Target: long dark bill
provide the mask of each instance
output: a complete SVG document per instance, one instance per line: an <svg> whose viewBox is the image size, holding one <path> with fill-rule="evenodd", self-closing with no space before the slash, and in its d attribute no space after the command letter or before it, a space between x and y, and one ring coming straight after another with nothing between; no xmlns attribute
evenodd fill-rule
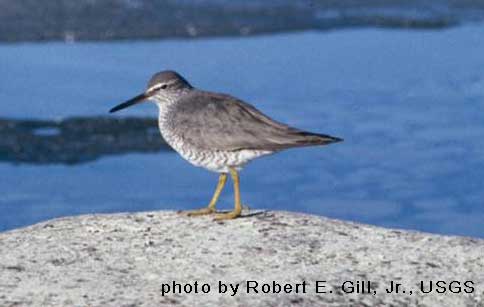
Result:
<svg viewBox="0 0 484 307"><path fill-rule="evenodd" d="M143 93L133 98L114 107L108 112L112 113L120 110L142 102L150 96L145 93Z"/></svg>

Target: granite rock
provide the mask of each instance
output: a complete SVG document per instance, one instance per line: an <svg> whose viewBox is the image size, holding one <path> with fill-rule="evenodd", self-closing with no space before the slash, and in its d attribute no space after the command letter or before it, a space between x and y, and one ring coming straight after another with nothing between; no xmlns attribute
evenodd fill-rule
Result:
<svg viewBox="0 0 484 307"><path fill-rule="evenodd" d="M0 233L0 306L451 306L484 306L484 241L471 238L436 235L416 232L387 229L303 214L284 212L255 212L233 221L215 222L209 217L190 218L170 211L130 213L106 215L89 215L56 219L21 229ZM365 287L370 280L370 293L346 293L359 280ZM401 283L406 293L386 294L391 281ZM226 294L219 293L219 283L239 285L236 295L228 286ZM428 291L430 281L433 281L433 292L426 294L420 291L420 281L424 282L424 290ZM316 293L316 281L320 290L328 293ZM280 293L262 293L264 291L277 292L281 285ZM293 293L283 293L285 288Z"/></svg>

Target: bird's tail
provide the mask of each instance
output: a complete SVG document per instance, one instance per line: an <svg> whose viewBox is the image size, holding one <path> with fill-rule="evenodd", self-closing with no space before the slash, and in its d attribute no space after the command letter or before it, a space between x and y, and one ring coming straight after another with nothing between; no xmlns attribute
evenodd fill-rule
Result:
<svg viewBox="0 0 484 307"><path fill-rule="evenodd" d="M325 145L333 143L342 142L343 140L342 138L334 137L329 135L314 133L303 131L297 133L298 138L295 138L294 146L306 146L321 145Z"/></svg>
<svg viewBox="0 0 484 307"><path fill-rule="evenodd" d="M270 144L265 144L259 148L255 147L251 149L268 149L276 151L292 148L299 147L314 146L321 145L325 145L338 142L342 142L343 139L327 135L314 133L303 131L298 130L294 131L294 130L289 133L286 133L278 139L272 137Z"/></svg>

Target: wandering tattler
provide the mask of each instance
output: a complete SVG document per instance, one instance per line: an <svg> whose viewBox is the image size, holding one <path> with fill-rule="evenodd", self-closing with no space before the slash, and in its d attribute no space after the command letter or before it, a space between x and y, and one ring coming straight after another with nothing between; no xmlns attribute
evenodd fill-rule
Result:
<svg viewBox="0 0 484 307"><path fill-rule="evenodd" d="M240 216L242 208L240 199L239 180L238 173L246 163L256 158L290 148L306 146L321 145L342 141L342 139L327 135L308 132L277 122L258 111L255 107L232 96L200 90L193 87L180 75L173 71L163 71L156 74L151 78L145 91L141 94L111 109L111 113L147 100L153 101L159 107L159 127L161 134L168 144L184 158L192 164L220 174L218 184L208 207L186 212L191 216L216 213L215 218L217 220L232 219ZM217 213L214 207L226 182L229 172L234 183L235 205L233 211L226 213Z"/></svg>

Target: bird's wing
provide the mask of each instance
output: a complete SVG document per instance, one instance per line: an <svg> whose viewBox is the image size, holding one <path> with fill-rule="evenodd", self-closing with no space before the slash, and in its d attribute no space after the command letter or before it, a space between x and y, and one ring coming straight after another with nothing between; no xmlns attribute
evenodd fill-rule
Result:
<svg viewBox="0 0 484 307"><path fill-rule="evenodd" d="M167 121L173 130L188 144L197 148L208 150L214 150L233 151L245 149L276 151L292 147L327 144L340 140L329 136L306 132L275 121L263 114L251 105L228 95L197 91L193 91L176 103Z"/></svg>

